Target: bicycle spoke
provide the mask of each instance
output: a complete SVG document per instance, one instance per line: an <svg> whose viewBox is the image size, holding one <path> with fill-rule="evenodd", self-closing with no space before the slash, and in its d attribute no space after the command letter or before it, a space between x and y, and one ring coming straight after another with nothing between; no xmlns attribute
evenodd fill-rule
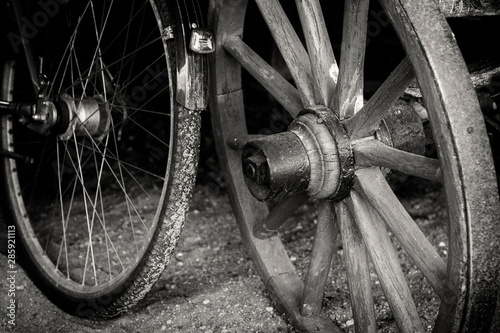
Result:
<svg viewBox="0 0 500 333"><path fill-rule="evenodd" d="M131 24L137 16L141 13L143 13L142 9L148 4L145 0L141 6L135 10L135 12L131 11L131 17L127 23L127 24L122 27L118 32L114 33L115 37L109 42L107 47L103 50L103 54L104 53L108 50L114 45L116 40L121 36L122 36L123 31L127 30L127 32L125 38L125 45L129 45L128 44L129 31ZM151 35L154 32L152 31L144 40L148 40ZM126 48L126 47L122 48L125 52ZM123 55L121 59L122 59L126 58ZM132 6L133 9L136 6ZM124 66L120 66L121 69ZM157 29L157 27L154 28Z"/></svg>
<svg viewBox="0 0 500 333"><path fill-rule="evenodd" d="M71 53L69 57L68 56L68 60L70 64L70 76L71 82L75 82L74 71L73 64L72 51L73 51L71 48ZM61 91L63 83L63 79L64 79L66 73L66 69L65 69L58 91ZM72 85L70 89L71 89L71 96L76 96L75 87L75 85ZM53 85L51 88L52 89Z"/></svg>
<svg viewBox="0 0 500 333"><path fill-rule="evenodd" d="M88 237L87 252L84 265L83 271L83 275L81 284L84 285L87 271L87 266L90 255L90 259L94 268L94 274L95 282L97 283L95 268L95 263L94 254L92 246L92 231L93 225L90 224L88 207L84 177L82 167L81 158L77 148L76 142L77 142L75 133L73 135L74 143L75 143L77 163L77 168L75 169L79 175L80 182L82 186L83 198L83 202L85 211L85 215L87 224Z"/></svg>
<svg viewBox="0 0 500 333"><path fill-rule="evenodd" d="M171 117L171 114L163 112L147 109L143 108L142 106L136 107L132 107L128 105L126 106L128 111L132 111L129 116L136 114L138 112L142 113L146 113L150 115L158 115L162 116ZM109 105L112 107L116 107L123 106L120 104L116 104L110 103ZM122 120L121 122L116 123L112 129L116 128L122 124ZM168 89L168 86L162 89L164 90ZM150 99L152 99L158 96L154 96Z"/></svg>
<svg viewBox="0 0 500 333"><path fill-rule="evenodd" d="M109 164L106 159L103 159L117 182L121 189L123 194L125 195L126 203L128 208L132 207L133 212L140 218L140 214L137 209L133 203L131 198L128 195L126 190L124 186L112 168ZM77 172L77 177L82 185L84 193L85 205L88 199L92 205L90 194L85 188L83 178ZM76 171L82 168L78 165L78 160L76 164L69 154L68 155L73 166ZM101 218L98 214L98 219L101 224L103 223ZM88 215L88 210L86 207L85 210ZM102 153L96 146L98 152ZM95 210L97 208L91 207Z"/></svg>
<svg viewBox="0 0 500 333"><path fill-rule="evenodd" d="M129 73L125 82L127 82L132 74L132 69L134 66L136 58L136 55L134 55L131 59L131 63L129 67ZM138 34L140 35L142 31L142 27L144 26L144 17L145 13L143 11L142 16L141 24L139 24L139 30ZM138 49L139 47L139 40L136 40L136 44L134 47L134 49ZM125 41L126 48L128 45L128 40Z"/></svg>
<svg viewBox="0 0 500 333"><path fill-rule="evenodd" d="M68 43L68 47L64 55L61 60L59 66L63 65L62 64L64 59L66 59L63 72L62 71L61 77L64 78L69 67L71 82L74 82L73 72L72 53L73 49L69 47ZM54 84L52 84L49 89L49 91L48 95L51 95L52 91L54 87ZM63 82L61 79L58 90L59 92L62 88ZM55 75L55 78L57 78L60 68L58 68ZM72 92L74 96L74 89L72 89ZM66 58L66 52L69 54Z"/></svg>
<svg viewBox="0 0 500 333"><path fill-rule="evenodd" d="M126 200L127 211L128 215L134 243L136 249L136 253L140 252L139 251L136 238L133 222L132 214L130 205L133 203ZM121 185L123 189L123 192L127 198L127 194L126 185L124 180L123 171L120 163L118 163L118 169L121 182ZM135 212L136 212L139 219L146 228L147 230L147 226L144 223L141 217L134 206L133 208ZM117 158L120 160L120 157L118 153L118 148L116 145L116 141L117 143L116 137L114 137L115 148ZM112 134L115 136L115 133L113 130Z"/></svg>
<svg viewBox="0 0 500 333"><path fill-rule="evenodd" d="M96 175L97 181L95 197L93 204L92 224L94 224L95 216L97 213L98 201L100 198L100 204L102 221L101 223L104 230L105 230L106 219L103 206L102 197L101 182L103 173L104 165L104 160L106 155L108 140L109 142L109 136L107 136L105 145L104 154L102 157L101 163L98 162L97 156L95 152L93 153L94 159L94 163L96 170ZM107 240L105 237L106 241L106 254L109 262L109 256L107 244Z"/></svg>
<svg viewBox="0 0 500 333"><path fill-rule="evenodd" d="M317 87L321 93L322 101L326 106L331 105L336 85L339 70L337 65L328 33L319 0L296 0L296 4L298 9L300 19L306 42L313 73Z"/></svg>
<svg viewBox="0 0 500 333"><path fill-rule="evenodd" d="M64 252L64 258L66 269L66 278L70 279L69 274L70 270L69 269L69 258L67 248L67 234L66 230L68 230L69 214L65 221L63 228L63 234L61 239L61 243L59 245L58 253L55 264L54 264L56 269L60 269L59 268L63 254ZM51 233L47 237L47 245L44 250L47 255L48 255L50 249L48 249L49 244L51 244ZM64 210L64 204L62 199L60 200L61 206L61 217L63 220L66 214ZM70 203L71 208L72 203L72 199L74 198L74 194L76 190L76 182L75 184ZM51 221L51 226L57 217L54 211Z"/></svg>
<svg viewBox="0 0 500 333"><path fill-rule="evenodd" d="M144 69L137 73L132 79L128 78L125 82L125 83L120 84L120 89L117 91L115 91L115 94L123 94L130 86L135 80L139 78L144 74L149 71L149 70L153 65L153 64L157 63L163 59L165 55L161 54L158 57L153 60L149 66L145 66ZM159 72L154 74L157 75L153 77L152 76L151 81L139 83L138 85L142 85L143 86L148 87L150 82L151 82L160 76L166 74L159 71ZM122 82L119 80L118 78L118 82ZM103 72L103 70L100 71Z"/></svg>
<svg viewBox="0 0 500 333"><path fill-rule="evenodd" d="M156 135L146 128L132 118L128 119L135 124L144 131L148 134L152 136L151 137L155 139L163 145L163 146L168 147L168 144L161 139Z"/></svg>
<svg viewBox="0 0 500 333"><path fill-rule="evenodd" d="M72 160L67 160L65 156L69 156L70 152L70 151L74 151L72 149L68 149L67 143L65 146L65 150L67 153L64 157L63 161L61 165L58 165L58 168L62 166L64 167L62 168L69 167L73 167L72 171L75 171L75 175L73 177L70 181L65 181L69 184L68 185L63 191L63 195L65 195L71 186L71 185L75 180L78 181L78 176L77 178L78 173L75 170L75 165ZM81 164L84 169L91 160L91 155L87 156L85 161ZM86 146L79 143L82 148L82 153L84 148Z"/></svg>
<svg viewBox="0 0 500 333"><path fill-rule="evenodd" d="M60 145L56 144L57 163L58 167L57 169L58 177L58 189L59 193L58 194L61 199L60 202L61 216L61 220L63 235L60 249L62 250L62 243L64 243L64 248L66 267L67 278L69 278L69 263L68 259L67 240L66 228L67 224L67 220L65 220L64 205L62 198L63 198L62 187L62 178L61 171L59 166L61 165L59 162L60 157L59 146ZM60 251L56 263L56 267L60 266L59 265L59 259L62 251Z"/></svg>
<svg viewBox="0 0 500 333"><path fill-rule="evenodd" d="M140 214L127 193L127 191L125 187L125 183L122 172L121 171L120 163L118 163L120 177L116 174L112 167L109 163L107 159L103 158L103 160L106 164L108 168L111 172L117 185L119 185L120 188L122 192L125 196L127 207L129 204L133 206L133 210L138 217L140 217ZM97 152L103 156L104 156L102 151L99 148L94 141L94 145L95 147ZM116 158L119 162L120 159L118 155L117 154ZM116 145L116 140L114 140L114 141Z"/></svg>
<svg viewBox="0 0 500 333"><path fill-rule="evenodd" d="M70 201L68 205L65 222L66 220L65 229L68 230L69 222L70 217L73 204L77 187L77 180L75 179ZM66 235L63 241L64 241L65 251L65 255L67 274L67 278L69 278L69 272L70 274L69 265L69 253L67 250L67 237ZM60 256L61 256L63 248L61 243L58 257L55 266L57 269L59 266ZM62 218L64 218L64 209L62 213L63 213ZM62 203L63 201L61 197L60 199ZM63 202L62 205L63 206L64 206Z"/></svg>
<svg viewBox="0 0 500 333"><path fill-rule="evenodd" d="M74 61L76 69L76 71L78 75L78 79L76 84L80 84L82 91L82 97L85 97L85 85L84 74L81 70L76 52L76 50L72 49L72 54ZM72 78L72 80L74 80L73 77L73 67L71 72ZM75 95L72 95L72 97L75 97ZM73 64L73 62L70 63Z"/></svg>
<svg viewBox="0 0 500 333"><path fill-rule="evenodd" d="M303 106L306 107L317 104L316 102L314 85L309 58L305 49L287 16L280 4L278 0L257 0L256 2L276 43L299 90L302 100Z"/></svg>
<svg viewBox="0 0 500 333"><path fill-rule="evenodd" d="M95 19L95 14L93 8L93 2L90 2L86 5L91 7L92 11L92 18L95 27L96 41L97 44L95 53L91 63L85 71L80 70L79 80L72 80L73 84L62 91L61 86L59 91L64 92L78 84L81 84L84 92L89 79L103 71L92 73L91 69L98 59L102 59L102 56L117 39L125 28L130 27L130 20L125 27L120 31L103 51L100 49L102 37L105 31L106 24L111 10L111 5L108 9L105 20L102 24L101 28L97 28L97 22ZM133 51L128 54L123 54L122 58L118 59L109 65L109 66L122 62L126 59L131 59L135 58L136 53L140 51L144 48L158 41L162 37L159 37L154 40L150 41L140 47L138 45ZM71 53L75 53L75 63L79 65L79 61L76 60L76 54L74 50L74 45L77 37L77 33L80 23L85 16L91 14L87 14L88 8L86 8L81 16L72 36L71 41L68 46L71 45ZM145 40L146 42L154 32L153 29ZM55 78L58 75L60 68L57 68ZM89 76L85 76L81 73L85 73L88 72ZM139 13L139 12L134 15L134 19ZM61 79L61 84L64 82ZM145 6L144 3L141 8ZM66 58L64 55L62 59ZM126 49L124 48L124 53ZM50 92L52 91L52 87Z"/></svg>
<svg viewBox="0 0 500 333"><path fill-rule="evenodd" d="M83 181L77 173L77 177L75 179L74 184L74 188L71 201L70 200L70 204L68 208L68 213L65 221L69 221L71 212L72 210L72 206L74 199L74 195L76 187L76 186L78 182L83 183ZM124 269L124 266L119 254L115 246L108 233L106 231L106 238L110 243L112 247L112 248L116 254L119 261L121 265L122 269ZM89 200L91 204L94 211L97 209L93 204L91 200L90 193L89 194L84 185L82 188L84 192L84 200ZM99 220L100 224L104 226L103 217L102 217L98 214L97 213L98 222ZM72 164L76 171L78 169L75 164L76 163L72 160L71 156L69 156ZM88 212L87 208L85 208L86 214L88 214Z"/></svg>
<svg viewBox="0 0 500 333"><path fill-rule="evenodd" d="M74 45L74 41L76 37L77 32L81 22L81 15L80 17L68 44L61 58L61 60L58 65L54 75L54 80L57 78L62 65L63 61L66 57L67 56L69 60L71 58L71 54L73 50ZM91 2L87 2L86 6L83 11L84 16L88 9ZM53 85L49 88L48 95L52 95L52 93ZM59 91L61 91L62 87L63 86L59 86ZM61 83L62 85L63 80L61 78ZM65 72L67 67L66 66L64 71ZM64 78L64 74L62 77Z"/></svg>
<svg viewBox="0 0 500 333"><path fill-rule="evenodd" d="M109 279L111 282L112 278L111 257L109 252L110 252L109 246L108 235L106 225L106 218L104 212L104 201L102 195L102 191L100 191L100 196L101 210L103 217L103 224L102 222L104 236L105 242L105 249L107 258L107 262L109 274Z"/></svg>
<svg viewBox="0 0 500 333"><path fill-rule="evenodd" d="M339 115L340 119L349 118L362 108L363 104L363 83L364 61L367 31L367 20L368 16L369 0L358 0L354 1L345 1L341 57L337 88L331 108Z"/></svg>
<svg viewBox="0 0 500 333"><path fill-rule="evenodd" d="M128 45L128 42L130 30L132 19L133 12L131 9L128 22L124 28L122 29L126 29L125 38L125 45ZM124 64L123 62L126 50L125 46L123 49L121 61L120 66L120 68L124 68ZM121 70L117 79L117 82L121 82ZM139 11L136 11L135 15L138 15ZM117 35L117 36L121 34L121 30Z"/></svg>
<svg viewBox="0 0 500 333"><path fill-rule="evenodd" d="M147 170L121 160L117 157L111 152L109 151L107 156L107 160L110 160L118 163L125 167L124 170L126 170L132 178L134 177L132 172L127 169L128 168L135 169L133 170L139 171L144 174L152 176L160 180L164 180L166 179L162 176L156 174ZM84 147L90 151L100 153L100 149L95 149L86 145L83 145ZM135 181L136 185L140 185L139 181ZM80 142L79 144L82 145ZM110 166L109 163L108 166ZM147 193L147 191L144 192Z"/></svg>
<svg viewBox="0 0 500 333"><path fill-rule="evenodd" d="M97 60L98 56L101 52L100 46L101 44L103 34L106 27L111 9L113 5L113 1L111 1L111 3L106 14L106 17L100 30L99 28L98 30L95 16L94 5L93 7L93 2L92 0L91 5L92 20L94 24L96 36L96 48L93 55L91 62L91 64L89 67L89 75L92 67L93 67ZM85 84L84 85L84 92L86 88L89 80L87 77Z"/></svg>
<svg viewBox="0 0 500 333"><path fill-rule="evenodd" d="M88 78L82 75L76 80L72 80L72 84L68 85L65 89L60 88L59 94L66 93L71 89L76 86L83 83ZM147 47L155 44L159 41L161 41L161 37L157 37L156 39L150 41L139 48L125 55L125 58L132 57L137 53L144 50ZM105 68L100 69L99 73L94 73L91 75L96 75L103 71L108 69L112 66L118 64L121 60L122 59L118 59L118 60L108 63Z"/></svg>

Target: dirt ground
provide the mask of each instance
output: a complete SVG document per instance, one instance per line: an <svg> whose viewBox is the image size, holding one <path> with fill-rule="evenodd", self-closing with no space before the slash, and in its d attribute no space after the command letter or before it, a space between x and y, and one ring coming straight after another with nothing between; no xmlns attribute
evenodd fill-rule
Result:
<svg viewBox="0 0 500 333"><path fill-rule="evenodd" d="M149 332L295 332L286 320L273 307L240 238L226 193L212 184L197 186L188 217L176 254L153 289L135 309L115 320L97 323L70 316L52 304L33 284L19 266L17 271L15 296L17 304L15 327L8 324L6 315L7 281L2 277L2 318L0 322L0 331L37 332ZM410 182L399 189L402 194L402 201L419 224L430 236L431 241L442 255L446 257L446 237L441 222L447 217L443 210L441 190L423 183ZM337 250L324 300L325 316L331 317L345 332L352 332L354 327L349 303L347 282L342 262L342 250L340 244L336 244ZM299 210L292 220L293 228L283 233L283 238L300 271L307 266L307 258L310 253L316 215L315 205L311 203ZM426 328L430 329L438 304L435 296L425 280L404 253L400 252L400 259ZM378 319L378 325L382 332L396 332L394 320L374 274L374 294ZM0 257L0 271L7 272L7 257L3 253Z"/></svg>
<svg viewBox="0 0 500 333"><path fill-rule="evenodd" d="M18 305L15 329L9 324L6 316L2 315L0 331L37 332L43 327L42 331L51 332L230 332L275 332L288 330L286 322L273 309L265 294L263 286L255 273L239 237L228 202L227 196L219 195L198 187L177 252L162 276L148 296L131 312L115 320L97 323L70 316L53 305L33 284L19 266L16 278L16 301ZM2 278L2 311L4 315L7 298L7 282ZM0 271L7 272L7 258L3 253L0 259Z"/></svg>

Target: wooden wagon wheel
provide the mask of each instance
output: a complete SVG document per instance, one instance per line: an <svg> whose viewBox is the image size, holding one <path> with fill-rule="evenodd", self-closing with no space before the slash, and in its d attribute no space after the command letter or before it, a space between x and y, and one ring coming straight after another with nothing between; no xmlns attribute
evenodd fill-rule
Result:
<svg viewBox="0 0 500 333"><path fill-rule="evenodd" d="M297 328L308 331L336 331L331 321L319 317L324 287L333 253L333 241L337 232L341 234L356 332L375 332L376 326L369 267L371 261L400 330L404 332L425 331L386 228L393 234L440 298L439 313L433 327L435 332L487 331L490 325L498 288L498 263L493 253L499 242L498 194L488 140L479 106L463 60L445 18L433 1L380 0L406 52L406 57L368 100L364 100L364 65L369 0L345 1L341 55L337 66L325 21L334 18L334 13L323 11L318 0L297 0L296 5L306 46L301 41L289 18L278 0L255 0L260 12L293 78L293 85L243 41L243 30L258 29L255 18L245 20L247 0L213 0L210 6L210 18L218 43L212 66L212 113L219 158L229 182L229 190L238 225L260 275L278 307L289 316ZM384 176L387 168L444 184L448 209L448 257L442 258L391 190ZM438 158L431 158L407 151L384 139L378 124L395 108L407 108L398 100L416 76L434 135ZM286 132L260 137L248 134L241 78L242 66L295 118ZM297 272L279 237L273 232L309 197L320 199L317 230L308 273L303 280ZM269 212L265 202L269 199L279 199L280 203Z"/></svg>

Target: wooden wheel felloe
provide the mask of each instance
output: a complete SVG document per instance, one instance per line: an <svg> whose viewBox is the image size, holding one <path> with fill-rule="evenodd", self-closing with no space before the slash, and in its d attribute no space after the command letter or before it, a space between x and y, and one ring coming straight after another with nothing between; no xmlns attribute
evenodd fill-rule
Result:
<svg viewBox="0 0 500 333"><path fill-rule="evenodd" d="M210 7L211 24L216 34L217 48L212 61L211 107L219 157L224 171L228 176L230 194L238 225L260 275L278 308L287 314L298 329L309 331L337 331L332 321L321 316L323 294L334 253L334 239L340 234L356 332L375 332L376 326L371 275L376 274L400 331L419 332L429 328L426 320L424 325L391 239L393 235L427 282L440 302L438 315L431 326L434 332L487 331L490 327L498 292L498 261L493 252L499 241L498 194L489 145L478 102L458 47L443 15L433 1L380 1L394 28L406 54L372 94L365 87L365 59L368 25L369 0L349 1L344 4L340 57L336 56L329 36L335 36L335 13L332 9L326 14L318 0L296 0L296 10L300 27L294 27L293 14L277 0L255 0L258 10L287 66L287 72L261 54L257 44L244 38L260 28L256 16L246 20L248 2L244 0L213 0ZM389 169L442 184L446 195L448 256L442 256L400 202L385 178ZM303 274L296 269L276 231L294 211L311 197L319 200L316 232L308 270ZM244 96L251 94L240 78L250 73L263 88L261 100L277 101L294 120L286 131L265 136L253 134L249 125L255 115L245 111ZM416 77L428 115L437 155L422 157L423 130L413 117L393 117L412 107L401 101L407 87ZM278 199L271 211L263 200ZM294 83L286 79L289 73Z"/></svg>

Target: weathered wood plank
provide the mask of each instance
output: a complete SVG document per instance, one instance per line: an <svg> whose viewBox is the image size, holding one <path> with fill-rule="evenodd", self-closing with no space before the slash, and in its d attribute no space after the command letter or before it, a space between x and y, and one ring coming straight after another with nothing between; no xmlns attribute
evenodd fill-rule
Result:
<svg viewBox="0 0 500 333"><path fill-rule="evenodd" d="M368 16L369 0L345 1L344 14L342 45L339 74L337 88L331 108L339 115L340 119L349 118L362 108L363 104L363 93L364 63L367 32L367 20Z"/></svg>
<svg viewBox="0 0 500 333"><path fill-rule="evenodd" d="M378 127L382 119L389 111L391 107L405 91L408 86L414 77L412 67L406 57L396 68L384 82L370 99L363 107L360 111L355 114L344 123L347 130L351 135L351 140L362 138L373 134Z"/></svg>
<svg viewBox="0 0 500 333"><path fill-rule="evenodd" d="M276 304L278 310L287 314L291 319L296 329L306 332L329 333L343 333L329 318L324 318L315 316L307 317L301 315L299 309L299 302L303 287L302 280L296 275L284 274L277 276L273 276L269 281L266 287L272 295L273 300L277 300L281 303Z"/></svg>
<svg viewBox="0 0 500 333"><path fill-rule="evenodd" d="M332 202L326 201L319 204L318 220L312 254L309 269L305 280L301 311L302 315L307 317L317 315L321 312L324 289L326 284L331 262L335 251L334 244L339 233L338 226L336 222L335 214Z"/></svg>
<svg viewBox="0 0 500 333"><path fill-rule="evenodd" d="M354 321L356 332L375 333L377 327L369 268L369 264L365 246L361 235L351 215L345 202L341 201L336 204L336 211L341 231L344 257L351 298L351 304L353 311Z"/></svg>
<svg viewBox="0 0 500 333"><path fill-rule="evenodd" d="M328 33L319 0L296 0L298 11L306 42L313 73L317 87L321 95L323 105L330 105L332 101L338 76L338 67Z"/></svg>
<svg viewBox="0 0 500 333"><path fill-rule="evenodd" d="M210 77L211 75L210 88L212 95L224 94L240 90L242 88L241 81L241 66L232 56L227 53L222 46L225 42L226 38L233 36L243 36L243 24L246 12L246 8L248 0L233 0L231 6L227 5L225 0L214 0L210 1L208 17L209 25L213 30L215 37L215 53L210 57L211 63ZM225 19L219 19L219 15Z"/></svg>
<svg viewBox="0 0 500 333"><path fill-rule="evenodd" d="M278 0L256 0L259 9L284 59L298 89L305 107L317 104L315 93L315 86L308 55L295 30Z"/></svg>
<svg viewBox="0 0 500 333"><path fill-rule="evenodd" d="M439 160L429 158L390 147L379 141L374 138L372 139L355 141L352 146L357 166L376 166L383 167L402 172L406 174L438 182L442 182L442 172Z"/></svg>
<svg viewBox="0 0 500 333"><path fill-rule="evenodd" d="M357 179L367 199L380 215L401 244L401 245L412 259L438 295L442 298L446 298L449 291L446 281L447 281L446 264L420 229L402 205L393 192L379 168L370 168L356 171Z"/></svg>
<svg viewBox="0 0 500 333"><path fill-rule="evenodd" d="M292 216L295 211L307 201L308 197L305 193L302 193L294 195L285 198L276 206L272 209L266 218L262 221L255 224L254 229L254 236L258 238L263 239L268 238L277 234L279 228Z"/></svg>
<svg viewBox="0 0 500 333"><path fill-rule="evenodd" d="M300 95L297 89L284 78L272 67L266 62L238 37L232 37L227 40L223 46L266 90L294 117L303 109Z"/></svg>
<svg viewBox="0 0 500 333"><path fill-rule="evenodd" d="M348 205L365 243L366 247L378 276L386 297L390 305L400 332L424 332L422 324L404 275L401 269L396 253L388 236L386 228L378 215L373 210L361 195L355 191L351 191L351 196L347 200Z"/></svg>

